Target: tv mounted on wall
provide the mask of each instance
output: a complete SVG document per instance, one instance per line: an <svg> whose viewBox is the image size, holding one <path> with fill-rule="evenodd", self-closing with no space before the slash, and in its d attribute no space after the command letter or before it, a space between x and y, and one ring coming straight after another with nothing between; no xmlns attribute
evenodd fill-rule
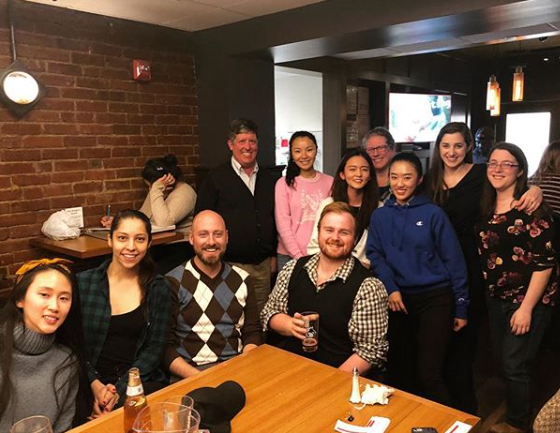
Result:
<svg viewBox="0 0 560 433"><path fill-rule="evenodd" d="M445 125L450 122L451 116L451 95L433 94L390 93L389 102L389 129L396 142L414 143L435 141L440 129Z"/></svg>

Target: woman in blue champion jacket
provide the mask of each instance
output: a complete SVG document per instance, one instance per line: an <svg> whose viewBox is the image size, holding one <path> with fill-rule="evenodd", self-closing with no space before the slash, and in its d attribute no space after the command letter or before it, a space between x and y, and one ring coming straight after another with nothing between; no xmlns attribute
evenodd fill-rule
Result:
<svg viewBox="0 0 560 433"><path fill-rule="evenodd" d="M374 211L371 218L366 251L375 275L384 283L389 295L390 320L389 325L389 379L392 385L401 389L416 393L444 404L448 402L448 393L443 377L443 366L452 331L458 331L467 325L467 308L468 302L467 271L462 251L455 232L444 211L419 192L423 174L420 160L413 153L400 153L391 160L389 171L389 181L392 194L383 207Z"/></svg>

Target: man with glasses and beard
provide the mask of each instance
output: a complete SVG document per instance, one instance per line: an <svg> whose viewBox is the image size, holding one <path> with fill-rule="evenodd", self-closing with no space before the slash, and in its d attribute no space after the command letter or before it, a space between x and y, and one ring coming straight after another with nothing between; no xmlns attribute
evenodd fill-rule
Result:
<svg viewBox="0 0 560 433"><path fill-rule="evenodd" d="M189 240L195 252L195 257L166 274L173 293L172 320L164 360L164 364L172 375L173 380L188 377L221 362L252 349L261 343L261 333L252 280L248 273L240 268L222 261L228 242L228 234L223 218L214 211L207 210L201 212L194 218Z"/></svg>
<svg viewBox="0 0 560 433"><path fill-rule="evenodd" d="M386 361L388 345L386 337L388 322L388 298L383 284L377 279L352 256L356 233L356 222L348 203L335 202L326 206L322 212L318 224L319 253L290 261L279 274L276 285L261 315L261 321L265 330L269 328L284 337L278 346L295 353L338 368L351 373L355 366L362 375L371 369L378 371L382 370ZM310 311L319 314L318 348L314 353L304 352L301 346L307 332L301 313Z"/></svg>

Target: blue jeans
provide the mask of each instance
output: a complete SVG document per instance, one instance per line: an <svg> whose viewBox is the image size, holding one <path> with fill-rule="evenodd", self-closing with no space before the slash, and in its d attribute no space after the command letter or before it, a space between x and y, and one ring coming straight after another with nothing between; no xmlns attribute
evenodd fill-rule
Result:
<svg viewBox="0 0 560 433"><path fill-rule="evenodd" d="M292 257L288 255L281 254L277 254L277 264L278 272L280 272L289 261L292 260Z"/></svg>
<svg viewBox="0 0 560 433"><path fill-rule="evenodd" d="M497 298L490 298L487 294L486 298L488 310L490 329L493 341L494 351L497 358L501 363L506 382L506 401L507 405L506 420L510 425L525 430L529 424L532 377L532 368L540 345L551 318L552 308L539 302L533 309L531 318L530 331L524 335L516 336L511 332L510 319L520 306Z"/></svg>

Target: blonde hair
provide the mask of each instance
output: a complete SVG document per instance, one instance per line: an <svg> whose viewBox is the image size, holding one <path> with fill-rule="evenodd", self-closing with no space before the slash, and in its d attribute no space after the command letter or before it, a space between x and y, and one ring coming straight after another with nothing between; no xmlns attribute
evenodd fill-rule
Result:
<svg viewBox="0 0 560 433"><path fill-rule="evenodd" d="M545 176L553 174L560 174L560 140L555 140L548 145L543 154L539 165L538 169L534 175L534 179L537 185Z"/></svg>

